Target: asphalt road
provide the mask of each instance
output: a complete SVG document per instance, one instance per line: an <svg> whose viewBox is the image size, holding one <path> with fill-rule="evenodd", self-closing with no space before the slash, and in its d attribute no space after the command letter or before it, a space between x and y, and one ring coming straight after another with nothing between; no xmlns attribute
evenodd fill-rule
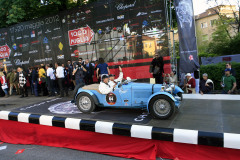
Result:
<svg viewBox="0 0 240 160"><path fill-rule="evenodd" d="M28 145L17 145L4 143L0 145L0 159L3 160L125 160L124 158L114 157L106 155L99 154L87 152L83 152L81 151L63 148L50 147L46 146ZM17 154L15 153L21 150L23 149L25 150L21 153ZM2 149L5 148L7 149Z"/></svg>

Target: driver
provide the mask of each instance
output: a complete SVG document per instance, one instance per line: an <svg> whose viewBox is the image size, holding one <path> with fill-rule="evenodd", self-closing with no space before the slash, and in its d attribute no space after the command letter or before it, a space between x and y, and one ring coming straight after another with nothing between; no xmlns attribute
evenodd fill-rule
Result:
<svg viewBox="0 0 240 160"><path fill-rule="evenodd" d="M110 79L108 83L112 88L113 86L118 84L118 82L122 82L123 76L122 68L119 66L119 72L120 70L119 76L116 80L115 77L115 75L111 74L109 75L109 79Z"/></svg>
<svg viewBox="0 0 240 160"><path fill-rule="evenodd" d="M109 77L107 75L103 75L102 78L102 82L100 82L99 89L99 91L103 94L107 94L114 91L114 90L116 86L117 85L111 86L108 84L109 80Z"/></svg>

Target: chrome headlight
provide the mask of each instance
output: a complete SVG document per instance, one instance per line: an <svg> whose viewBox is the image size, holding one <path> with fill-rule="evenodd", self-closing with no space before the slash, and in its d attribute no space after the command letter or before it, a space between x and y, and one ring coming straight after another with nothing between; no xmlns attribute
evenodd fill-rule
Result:
<svg viewBox="0 0 240 160"><path fill-rule="evenodd" d="M176 85L172 84L170 86L173 90L174 91L175 90L175 86Z"/></svg>

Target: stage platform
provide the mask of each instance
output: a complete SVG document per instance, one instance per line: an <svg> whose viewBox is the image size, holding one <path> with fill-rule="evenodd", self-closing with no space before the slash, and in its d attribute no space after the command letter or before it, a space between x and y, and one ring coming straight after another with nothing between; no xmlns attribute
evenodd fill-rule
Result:
<svg viewBox="0 0 240 160"><path fill-rule="evenodd" d="M88 131L98 133L109 134L119 136L126 136L134 138L149 139L153 140L166 141L189 144L211 146L223 148L229 148L234 149L234 153L240 153L240 129L239 125L240 119L240 95L183 95L184 99L181 106L169 120L163 120L153 119L146 111L129 109L111 109L109 108L99 109L90 114L84 114L79 111L76 106L70 103L71 98L63 98L53 97L49 98L45 97L38 98L32 97L21 99L17 97L5 98L1 98L0 110L0 119L27 123L37 125L42 125L50 127L60 127L70 129ZM162 158L171 158L173 157L166 156ZM127 156L120 156L122 157L131 158ZM140 157L132 157L136 159Z"/></svg>
<svg viewBox="0 0 240 160"><path fill-rule="evenodd" d="M183 129L198 130L210 132L223 132L236 133L240 134L240 129L239 125L240 119L240 95L188 95L186 94L179 110L176 111L175 115L168 120L163 120L153 119L147 112L142 110L126 109L114 109L110 108L98 109L94 113L88 114L84 114L79 111L76 106L70 104L71 98L60 98L54 97L50 98L46 97L30 97L22 99L16 97L12 98L1 98L0 110L35 114L56 116L81 119L112 122L128 124L134 124L168 128L178 128Z"/></svg>

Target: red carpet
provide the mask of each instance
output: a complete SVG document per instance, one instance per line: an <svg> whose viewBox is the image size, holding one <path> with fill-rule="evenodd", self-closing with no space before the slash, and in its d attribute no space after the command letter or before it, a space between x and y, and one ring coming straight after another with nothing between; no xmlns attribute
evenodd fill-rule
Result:
<svg viewBox="0 0 240 160"><path fill-rule="evenodd" d="M53 127L34 124L18 122L6 120L0 120L0 140L4 142L15 144L27 144L42 145L56 147L61 147L104 154L121 157L127 158L142 159L156 159L156 157L168 158L169 159L190 160L218 160L222 159L227 160L234 160L239 159L240 154L240 150L221 148L223 147L215 147L199 145L194 145L170 142L164 141L141 139L122 136L102 134L98 133L78 130L74 130L57 127Z"/></svg>

